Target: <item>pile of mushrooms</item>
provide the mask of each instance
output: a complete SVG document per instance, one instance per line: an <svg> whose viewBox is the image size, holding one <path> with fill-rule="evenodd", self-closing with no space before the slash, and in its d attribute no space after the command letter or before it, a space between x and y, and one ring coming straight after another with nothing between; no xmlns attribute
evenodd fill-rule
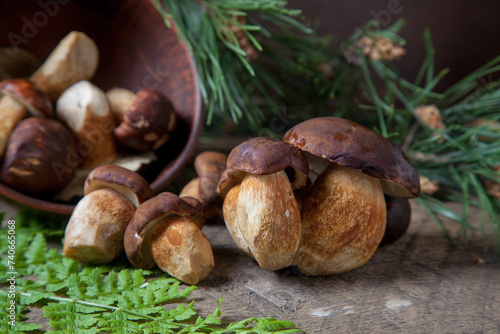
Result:
<svg viewBox="0 0 500 334"><path fill-rule="evenodd" d="M137 173L115 165L106 165L95 168L86 178L84 189L85 196L78 202L69 220L65 232L64 252L66 256L85 263L103 264L111 262L125 252L131 264L138 268L150 269L156 266L185 283L194 284L207 277L215 265L211 244L201 231L206 219L206 213L211 216L217 199L216 185L224 169L227 156L217 152L203 152L196 157L194 163L198 176L184 188L179 196L169 192L164 192L155 196L147 181Z"/></svg>
<svg viewBox="0 0 500 334"><path fill-rule="evenodd" d="M171 102L157 90L140 90L136 93L122 88L113 88L106 93L90 81L98 68L99 52L93 40L83 33L74 31L64 37L41 66L27 78L11 78L0 81L0 161L0 181L15 190L31 196L69 200L73 197L82 195L83 183L89 172L96 167L111 163L136 170L156 159L154 151L168 142L177 124L177 116ZM3 60L8 65L13 63L28 68L37 62L22 51L23 59L16 62ZM2 50L0 56L4 58L12 53Z"/></svg>
<svg viewBox="0 0 500 334"><path fill-rule="evenodd" d="M262 268L274 270L294 265L303 273L309 275L325 275L342 273L359 267L367 263L381 242L386 232L387 210L384 194L393 198L413 198L420 194L419 176L417 170L397 145L363 126L344 119L332 117L322 117L306 121L295 126L286 133L282 141L268 138L255 138L241 144L233 149L228 157L227 166L218 184L218 192L224 198L223 213L226 225L235 242L241 250L255 259ZM405 218L404 210L389 216L393 219ZM390 236L385 243L392 242L402 234L397 231L396 236Z"/></svg>

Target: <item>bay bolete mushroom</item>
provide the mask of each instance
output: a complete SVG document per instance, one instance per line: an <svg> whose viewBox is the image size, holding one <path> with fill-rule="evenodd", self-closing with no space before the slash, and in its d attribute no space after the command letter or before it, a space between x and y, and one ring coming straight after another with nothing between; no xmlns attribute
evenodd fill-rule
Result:
<svg viewBox="0 0 500 334"><path fill-rule="evenodd" d="M173 106L169 99L160 92L156 90L143 89L137 92L134 102L130 108L123 117L123 121L114 130L114 134L117 140L122 144L127 147L137 151L143 152L157 149L164 145L170 138L177 125L177 117Z"/></svg>
<svg viewBox="0 0 500 334"><path fill-rule="evenodd" d="M310 275L320 275L341 273L358 267L366 263L374 253L383 237L386 226L386 208L384 193L394 196L410 198L418 196L420 189L419 178L417 170L396 144L369 129L351 121L334 117L321 117L302 122L291 129L284 135L284 140L306 152L311 172L309 176L314 183L305 198L302 213L302 234L301 243L294 262L301 272Z"/></svg>
<svg viewBox="0 0 500 334"><path fill-rule="evenodd" d="M219 194L224 197L223 212L225 223L234 241L242 251L253 256L262 268L272 270L280 269L291 265L300 242L300 212L292 189L305 185L308 169L307 162L300 150L293 146L279 140L261 137L249 140L235 147L228 156L227 166L221 177L218 187Z"/></svg>
<svg viewBox="0 0 500 334"><path fill-rule="evenodd" d="M156 265L165 272L188 284L195 284L208 276L214 266L214 261L212 249L210 243L201 230L204 221L201 204L196 199L189 197L180 197L171 193L163 192L140 205L126 230L124 240L126 254L132 264L139 268L150 269Z"/></svg>
<svg viewBox="0 0 500 334"><path fill-rule="evenodd" d="M99 264L110 262L123 252L123 239L126 227L132 219L137 207L145 201L151 198L154 194L146 180L138 174L124 168L113 165L104 165L93 170L86 179L84 190L85 195L77 204L70 218L65 231L64 254L68 257L84 262Z"/></svg>
<svg viewBox="0 0 500 334"><path fill-rule="evenodd" d="M47 119L33 117L22 120L18 123L9 139L0 172L0 178L3 183L20 192L38 197L53 195L65 187L74 175L74 168L67 167L67 149L75 150L75 142L69 131L60 123L52 119Z"/></svg>

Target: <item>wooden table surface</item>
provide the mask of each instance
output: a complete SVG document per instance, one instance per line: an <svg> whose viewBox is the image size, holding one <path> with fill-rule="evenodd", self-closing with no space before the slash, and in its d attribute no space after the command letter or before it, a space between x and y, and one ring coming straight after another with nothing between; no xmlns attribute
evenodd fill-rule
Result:
<svg viewBox="0 0 500 334"><path fill-rule="evenodd" d="M406 235L395 243L378 249L373 258L364 266L350 272L330 277L306 277L289 268L274 272L263 270L254 261L238 252L223 225L208 225L203 229L214 249L216 264L211 276L198 284L199 289L194 293L200 310L207 313L214 309L216 298L224 297L221 309L228 321L251 317L270 316L294 321L297 326L309 333L500 333L500 256L495 251L494 237L488 238L489 252L484 252L481 239L477 237L467 243L463 242L453 245L447 240L435 222L429 219L422 207L412 205L412 222Z"/></svg>
<svg viewBox="0 0 500 334"><path fill-rule="evenodd" d="M378 249L374 256L365 266L344 274L326 277L307 277L290 268L274 272L261 269L255 262L238 251L221 221L211 222L202 229L211 242L214 250L216 265L209 277L198 284L198 289L192 294L201 315L207 315L213 311L219 298L224 297L221 308L224 322L238 321L248 317L272 316L278 319L290 320L309 333L500 333L500 255L494 251L495 244L492 235L487 241L490 251L484 252L482 241L479 237L453 245L448 241L435 223L429 219L422 208L412 203L412 222L406 235L395 243ZM11 214L17 209L0 202L0 209ZM472 221L479 216L476 211L472 216ZM452 230L457 228L450 224Z"/></svg>

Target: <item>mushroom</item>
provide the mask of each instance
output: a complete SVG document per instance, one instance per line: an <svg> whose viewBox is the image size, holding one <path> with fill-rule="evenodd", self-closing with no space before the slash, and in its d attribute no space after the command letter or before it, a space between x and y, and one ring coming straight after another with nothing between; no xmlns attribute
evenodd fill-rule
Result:
<svg viewBox="0 0 500 334"><path fill-rule="evenodd" d="M96 45L89 37L82 33L73 31L63 38L50 55L41 66L29 79L36 87L46 94L50 101L55 102L61 93L72 84L78 81L91 78L95 72L98 62L98 51ZM13 102L8 96L4 96L0 101L0 116L3 125L0 125L0 157L5 147L1 145L8 139L15 125L28 114L28 110Z"/></svg>
<svg viewBox="0 0 500 334"><path fill-rule="evenodd" d="M85 34L77 31L72 31L63 38L38 70L31 76L31 80L54 102L66 89L75 83L82 80L88 80L93 77L98 65L99 59L99 54L98 49L94 41Z"/></svg>
<svg viewBox="0 0 500 334"><path fill-rule="evenodd" d="M302 234L301 243L294 262L301 272L310 275L322 275L339 273L354 269L365 264L374 253L383 237L386 227L386 206L383 193L393 196L410 198L418 196L420 189L418 172L398 146L391 141L356 123L336 117L321 117L302 122L291 129L284 135L284 141L295 145L306 153L312 173L310 177L313 182L311 189L305 198L302 210Z"/></svg>
<svg viewBox="0 0 500 334"><path fill-rule="evenodd" d="M84 190L85 195L77 204L70 218L65 231L64 254L68 257L84 262L99 264L108 263L120 255L123 251L123 239L126 227L132 219L137 208L140 204L154 196L148 182L140 175L127 169L112 165L104 165L93 170L86 179Z"/></svg>
<svg viewBox="0 0 500 334"><path fill-rule="evenodd" d="M137 92L136 97L131 107L124 115L123 122L114 129L114 134L117 140L125 146L134 150L142 152L158 149L168 141L177 124L177 117L175 113L174 108L170 101L159 91L143 89Z"/></svg>
<svg viewBox="0 0 500 334"><path fill-rule="evenodd" d="M17 125L9 139L5 156L2 164L0 178L3 183L14 189L24 193L36 196L46 196L55 194L66 186L73 176L74 170L68 163L68 150L75 150L75 142L69 131L60 123L54 120L31 117L20 121Z"/></svg>
<svg viewBox="0 0 500 334"><path fill-rule="evenodd" d="M127 256L132 264L138 268L149 269L156 265L162 270L182 281L189 284L196 284L209 275L214 266L214 261L212 249L208 240L201 231L204 220L201 209L201 204L196 199L189 197L182 198L172 193L164 192L140 205L125 232L124 243Z"/></svg>
<svg viewBox="0 0 500 334"><path fill-rule="evenodd" d="M408 199L386 195L385 194L385 199L387 212L386 229L382 240L379 246L382 246L390 244L396 241L402 237L407 231L411 221L411 207L409 203Z"/></svg>
<svg viewBox="0 0 500 334"><path fill-rule="evenodd" d="M198 199L203 206L204 215L206 219L214 218L220 210L221 211L222 204L217 192L217 185L222 174L226 167L227 155L223 153L212 151L206 151L197 155L194 161L194 166L198 176L189 181L181 191L179 195L181 197L189 196Z"/></svg>
<svg viewBox="0 0 500 334"><path fill-rule="evenodd" d="M235 242L242 251L253 256L263 269L277 270L291 265L300 242L300 214L293 190L305 184L308 170L307 162L298 148L286 143L275 139L259 137L249 140L235 147L228 156L227 166L221 177L218 187L219 194L224 198L223 211L225 223Z"/></svg>
<svg viewBox="0 0 500 334"><path fill-rule="evenodd" d="M91 169L97 166L109 163L116 157L117 153L116 144L112 132L114 128L114 123L113 116L110 111L106 96L104 92L96 86L88 81L83 80L74 84L63 92L59 98L56 105L56 115L61 121L67 125L77 140L77 150L82 159L81 168Z"/></svg>
<svg viewBox="0 0 500 334"><path fill-rule="evenodd" d="M118 125L123 122L124 116L131 107L135 101L136 95L133 91L123 88L118 87L114 87L107 91L106 94L111 113L114 115L115 120L115 124Z"/></svg>
<svg viewBox="0 0 500 334"><path fill-rule="evenodd" d="M0 126L0 157L3 155L9 138L17 123L21 120L28 114L39 117L47 117L49 118L53 116L53 107L50 101L45 94L41 91L30 81L26 79L7 79L0 82L0 93L4 94L0 101L0 119L2 119Z"/></svg>

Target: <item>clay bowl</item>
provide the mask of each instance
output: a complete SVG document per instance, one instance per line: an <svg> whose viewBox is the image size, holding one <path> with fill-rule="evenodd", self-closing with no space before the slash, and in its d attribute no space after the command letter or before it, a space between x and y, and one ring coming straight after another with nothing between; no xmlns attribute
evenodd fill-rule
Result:
<svg viewBox="0 0 500 334"><path fill-rule="evenodd" d="M181 120L178 132L166 149L157 152L158 161L142 175L150 182L155 193L161 192L181 171L193 155L204 122L201 96L194 61L185 44L179 41L176 31L166 27L162 17L149 0L63 0L44 1L18 0L16 1L0 1L0 46L10 46L14 44L33 53L43 61L62 38L72 30L84 32L96 42L100 53L100 62L96 75L91 81L104 90L117 86L128 88L136 91L140 88L151 88L159 90L171 100ZM48 212L64 214L71 214L75 203L59 203L43 199L30 197L15 191L0 183L0 194L23 205Z"/></svg>

